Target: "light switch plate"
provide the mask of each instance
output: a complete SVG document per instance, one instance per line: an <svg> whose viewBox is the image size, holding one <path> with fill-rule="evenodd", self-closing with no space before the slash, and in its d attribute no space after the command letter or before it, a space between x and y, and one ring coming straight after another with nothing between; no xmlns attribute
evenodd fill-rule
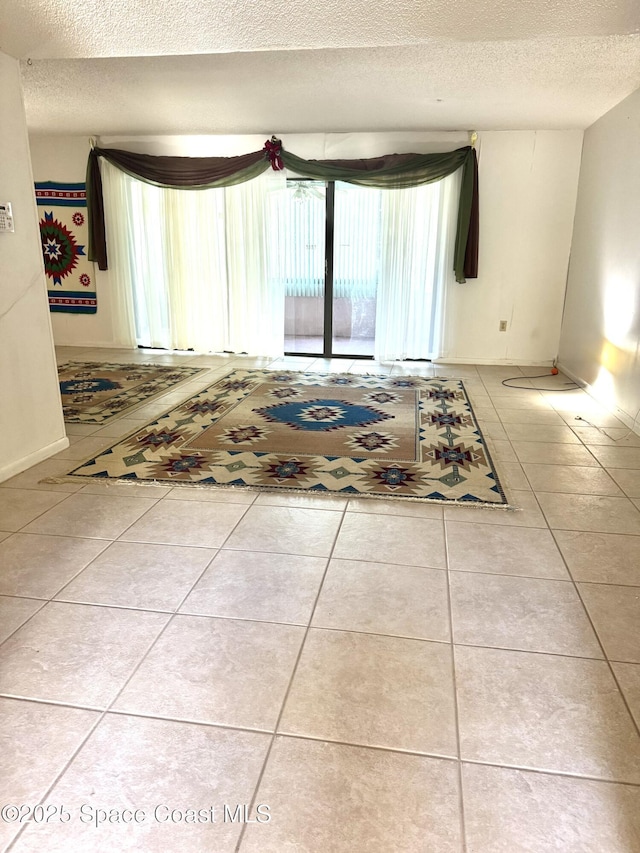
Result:
<svg viewBox="0 0 640 853"><path fill-rule="evenodd" d="M11 202L0 202L0 232L14 232L14 223L12 213Z"/></svg>

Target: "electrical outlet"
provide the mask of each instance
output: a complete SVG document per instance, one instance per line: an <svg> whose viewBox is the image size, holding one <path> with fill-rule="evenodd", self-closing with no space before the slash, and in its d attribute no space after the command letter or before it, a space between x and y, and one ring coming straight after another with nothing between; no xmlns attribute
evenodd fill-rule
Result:
<svg viewBox="0 0 640 853"><path fill-rule="evenodd" d="M507 331L507 320L501 320L499 323L499 332L503 332Z"/></svg>

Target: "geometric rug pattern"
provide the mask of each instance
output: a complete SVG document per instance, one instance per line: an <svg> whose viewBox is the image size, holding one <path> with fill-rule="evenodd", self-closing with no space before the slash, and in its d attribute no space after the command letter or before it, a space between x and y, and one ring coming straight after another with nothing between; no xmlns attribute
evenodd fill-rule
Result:
<svg viewBox="0 0 640 853"><path fill-rule="evenodd" d="M69 472L75 478L121 479L169 484L249 487L269 491L288 491L480 504L506 505L506 499L461 380L343 374L339 375L261 370L237 369Z"/></svg>
<svg viewBox="0 0 640 853"><path fill-rule="evenodd" d="M133 410L201 372L201 368L178 367L149 364L111 364L88 362L71 362L58 367L64 418L65 422L103 424L114 418L126 415Z"/></svg>

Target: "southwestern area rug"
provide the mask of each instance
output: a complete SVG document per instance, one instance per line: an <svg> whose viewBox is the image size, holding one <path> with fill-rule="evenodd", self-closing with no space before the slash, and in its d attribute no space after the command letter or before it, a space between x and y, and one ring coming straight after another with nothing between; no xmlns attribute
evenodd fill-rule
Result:
<svg viewBox="0 0 640 853"><path fill-rule="evenodd" d="M167 484L247 487L261 490L425 500L506 506L507 502L461 380L342 375L238 369L69 472L75 478L95 478L155 482Z"/></svg>
<svg viewBox="0 0 640 853"><path fill-rule="evenodd" d="M112 419L126 416L136 408L165 393L177 385L203 372L202 368L177 367L148 364L132 364L81 362L72 362L59 366L58 370L64 417L65 421L71 423L104 424Z"/></svg>

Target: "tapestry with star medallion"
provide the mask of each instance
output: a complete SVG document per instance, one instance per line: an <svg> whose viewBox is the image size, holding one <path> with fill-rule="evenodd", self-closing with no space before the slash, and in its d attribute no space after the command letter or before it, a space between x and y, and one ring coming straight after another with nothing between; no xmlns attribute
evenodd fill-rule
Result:
<svg viewBox="0 0 640 853"><path fill-rule="evenodd" d="M68 473L73 478L125 479L183 486L244 487L261 490L366 497L505 506L507 502L486 444L461 381L407 376L342 375L249 369L236 369L142 428L126 436Z"/></svg>
<svg viewBox="0 0 640 853"><path fill-rule="evenodd" d="M94 264L87 259L88 236L86 192L85 183L36 182L35 189L50 311L57 312L94 314L97 310Z"/></svg>

